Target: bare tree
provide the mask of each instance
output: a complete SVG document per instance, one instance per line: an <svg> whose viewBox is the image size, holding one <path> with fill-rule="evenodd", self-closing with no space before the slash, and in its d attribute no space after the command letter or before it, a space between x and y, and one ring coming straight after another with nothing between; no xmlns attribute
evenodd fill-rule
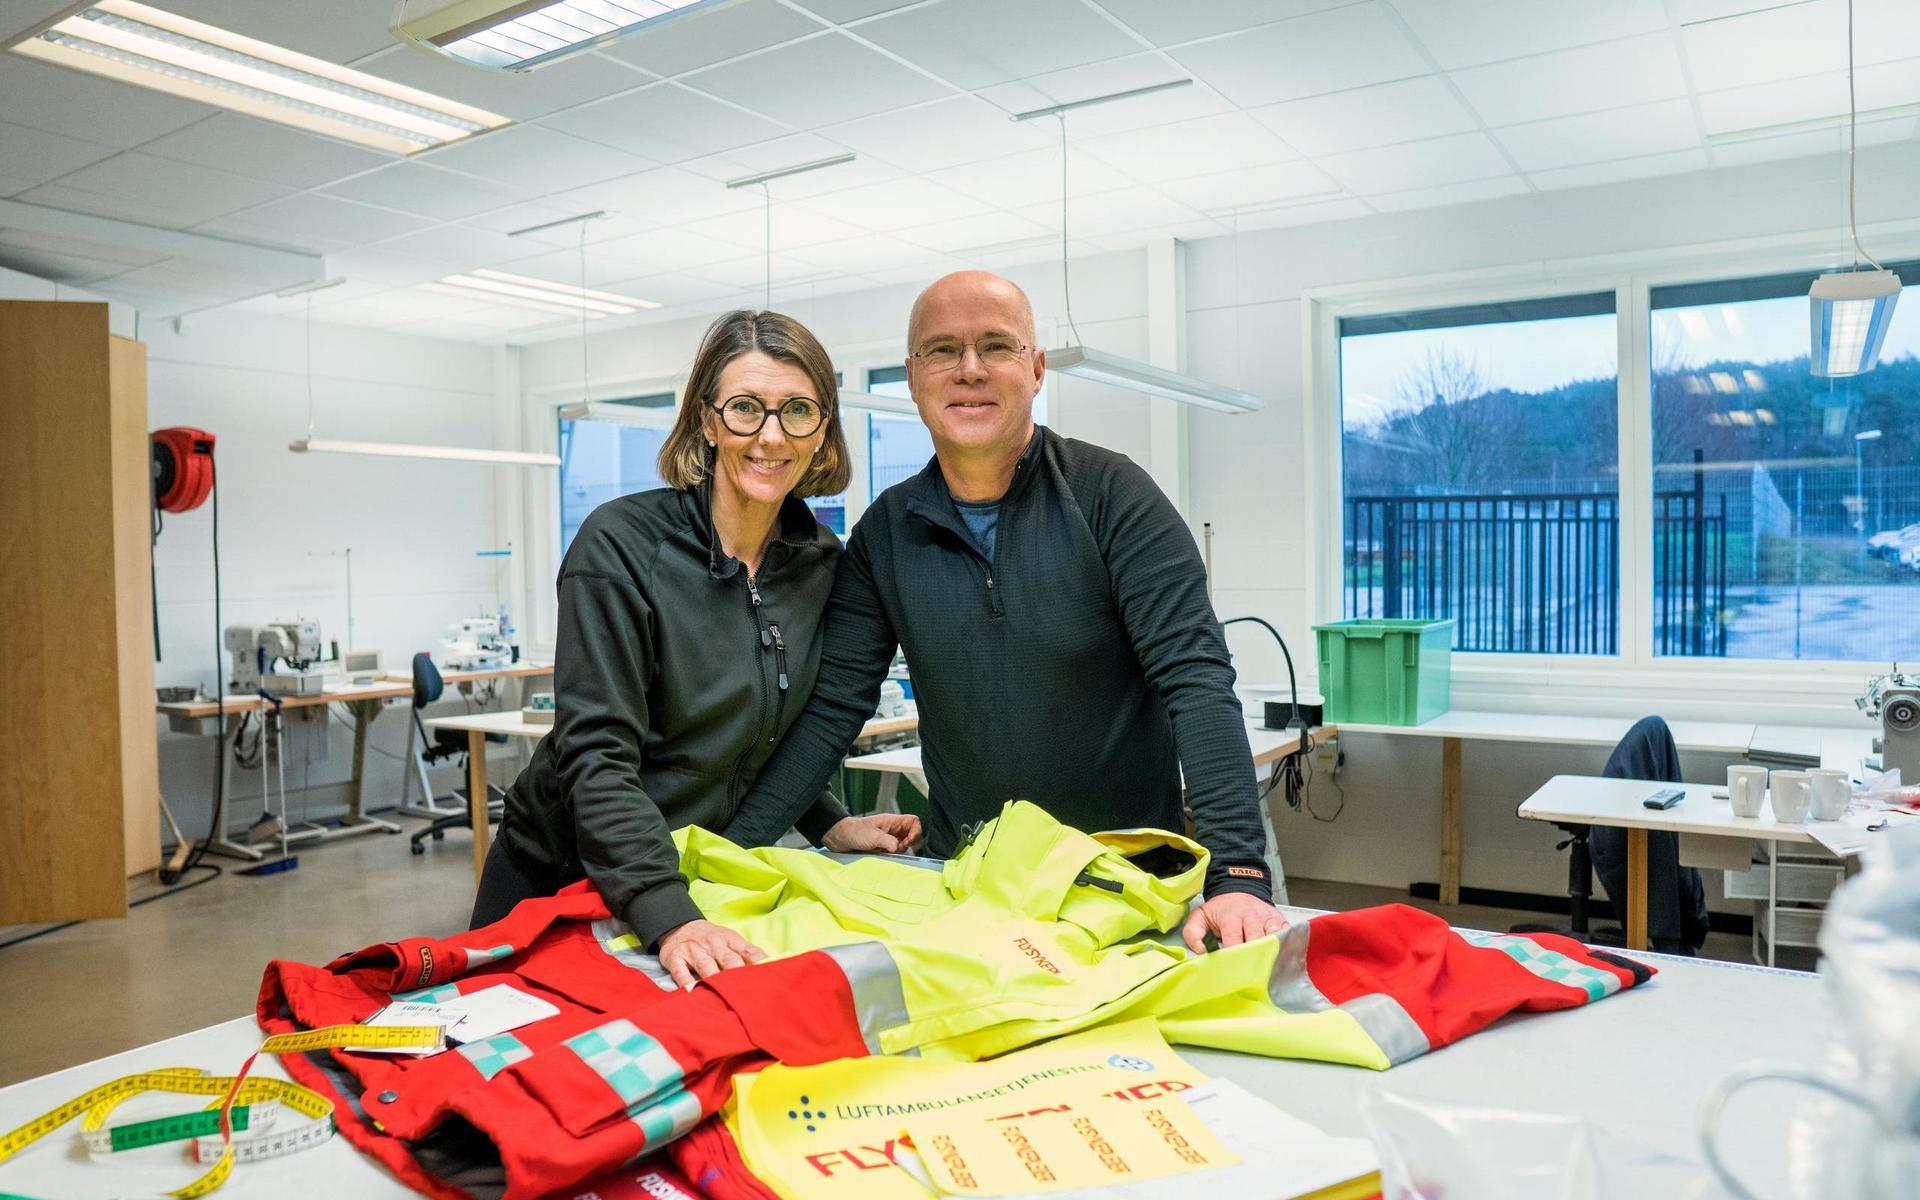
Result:
<svg viewBox="0 0 1920 1200"><path fill-rule="evenodd" d="M1499 415L1494 412L1476 358L1442 346L1429 351L1424 362L1404 375L1396 385L1396 395L1405 413L1394 420L1391 441L1412 460L1415 479L1455 490L1470 489L1484 484L1495 474L1501 459L1503 436Z"/></svg>

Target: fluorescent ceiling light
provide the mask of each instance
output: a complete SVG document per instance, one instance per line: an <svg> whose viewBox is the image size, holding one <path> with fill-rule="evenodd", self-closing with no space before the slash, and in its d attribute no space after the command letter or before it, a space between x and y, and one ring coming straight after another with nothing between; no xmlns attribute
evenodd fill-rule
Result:
<svg viewBox="0 0 1920 1200"><path fill-rule="evenodd" d="M1258 412L1264 408L1264 400L1255 394L1227 387L1084 346L1068 346L1046 352L1048 370L1228 413Z"/></svg>
<svg viewBox="0 0 1920 1200"><path fill-rule="evenodd" d="M509 124L508 118L128 0L99 0L12 45L17 53L393 153L411 154Z"/></svg>
<svg viewBox="0 0 1920 1200"><path fill-rule="evenodd" d="M559 457L550 454L448 446L331 440L304 438L290 443L289 449L296 453L333 453L477 462L501 465L560 466Z"/></svg>
<svg viewBox="0 0 1920 1200"><path fill-rule="evenodd" d="M1190 77L1053 105L1010 115L1010 119L1015 122L1022 122L1061 114L1081 108L1145 96L1188 86L1194 82Z"/></svg>
<svg viewBox="0 0 1920 1200"><path fill-rule="evenodd" d="M918 417L918 409L909 398L887 396L864 391L841 389L838 394L843 408Z"/></svg>
<svg viewBox="0 0 1920 1200"><path fill-rule="evenodd" d="M399 0L390 29L397 37L424 50L482 68L526 71L658 24L662 20L725 0L452 0Z"/></svg>
<svg viewBox="0 0 1920 1200"><path fill-rule="evenodd" d="M1816 376L1850 376L1868 371L1875 365L1902 286L1897 275L1883 269L1828 273L1815 279L1810 292L1811 371Z"/></svg>
<svg viewBox="0 0 1920 1200"><path fill-rule="evenodd" d="M585 401L562 405L557 409L559 418L570 420L590 420L630 426L666 430L672 429L678 410L673 406L650 406L598 401Z"/></svg>
<svg viewBox="0 0 1920 1200"><path fill-rule="evenodd" d="M660 308L659 303L488 269L480 269L467 273L450 275L433 284L423 285L431 290L481 300L596 319L608 315L629 315L639 310Z"/></svg>
<svg viewBox="0 0 1920 1200"><path fill-rule="evenodd" d="M775 180L855 161L856 155L850 152L819 159L777 168L726 181L725 186L730 189L736 189L763 184Z"/></svg>

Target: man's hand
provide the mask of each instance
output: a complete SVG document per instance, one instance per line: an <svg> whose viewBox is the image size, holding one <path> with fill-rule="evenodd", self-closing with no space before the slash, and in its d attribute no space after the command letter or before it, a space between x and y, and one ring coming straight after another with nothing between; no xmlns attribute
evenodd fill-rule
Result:
<svg viewBox="0 0 1920 1200"><path fill-rule="evenodd" d="M1204 940L1209 933L1215 935L1221 947L1225 948L1276 933L1287 924L1286 918L1277 908L1253 895L1241 891L1215 895L1193 911L1183 927L1182 936L1187 946L1196 954L1206 954Z"/></svg>
<svg viewBox="0 0 1920 1200"><path fill-rule="evenodd" d="M844 818L829 829L823 837L823 844L830 850L847 853L903 853L921 837L921 823L916 815L897 813L877 813L864 816Z"/></svg>
<svg viewBox="0 0 1920 1200"><path fill-rule="evenodd" d="M733 930L703 919L697 919L675 927L660 939L658 955L660 961L681 988L692 988L697 979L711 976L726 968L741 966L764 959L767 954Z"/></svg>

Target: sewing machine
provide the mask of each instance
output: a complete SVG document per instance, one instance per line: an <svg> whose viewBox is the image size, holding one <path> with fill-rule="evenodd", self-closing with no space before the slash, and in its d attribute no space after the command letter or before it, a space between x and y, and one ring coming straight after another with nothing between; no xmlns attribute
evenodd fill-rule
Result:
<svg viewBox="0 0 1920 1200"><path fill-rule="evenodd" d="M233 690L241 694L263 691L277 695L313 695L323 691L323 672L318 664L322 651L317 621L292 620L258 625L229 625L223 632L224 647L233 654Z"/></svg>
<svg viewBox="0 0 1920 1200"><path fill-rule="evenodd" d="M1920 674L1889 673L1870 680L1866 694L1856 699L1856 704L1868 717L1880 719L1882 730L1875 743L1880 753L1882 770L1900 770L1903 784L1920 783Z"/></svg>
<svg viewBox="0 0 1920 1200"><path fill-rule="evenodd" d="M448 626L448 637L441 639L438 657L440 668L448 670L468 670L507 665L513 661L511 646L502 632L501 621L496 617L475 616L466 618Z"/></svg>

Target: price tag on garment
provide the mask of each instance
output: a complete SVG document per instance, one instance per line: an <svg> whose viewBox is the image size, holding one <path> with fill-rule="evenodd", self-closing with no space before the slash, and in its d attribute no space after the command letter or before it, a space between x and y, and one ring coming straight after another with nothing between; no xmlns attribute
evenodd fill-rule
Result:
<svg viewBox="0 0 1920 1200"><path fill-rule="evenodd" d="M455 1018L448 1026L448 1038L457 1045L477 1041L516 1029L534 1022L559 1015L560 1010L553 1004L506 984L501 984L471 992L437 1006L442 1013Z"/></svg>
<svg viewBox="0 0 1920 1200"><path fill-rule="evenodd" d="M1125 1184L1237 1164L1241 1159L1224 1147L1182 1099L1169 1093L1143 1102L1098 1097L990 1118L952 1114L909 1120L905 1129L937 1194L960 1196L1003 1196Z"/></svg>

